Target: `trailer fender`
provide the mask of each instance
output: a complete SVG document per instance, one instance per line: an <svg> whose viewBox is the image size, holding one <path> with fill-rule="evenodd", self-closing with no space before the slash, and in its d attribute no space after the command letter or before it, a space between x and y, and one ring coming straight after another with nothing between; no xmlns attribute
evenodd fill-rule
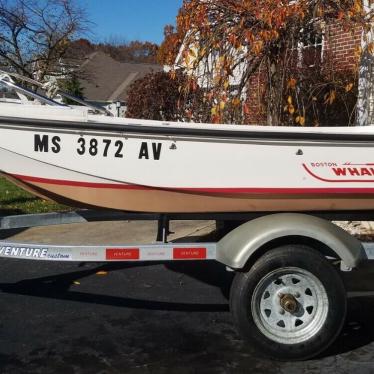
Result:
<svg viewBox="0 0 374 374"><path fill-rule="evenodd" d="M219 241L217 245L217 260L231 268L236 269L242 269L253 255L257 251L273 240L289 237L300 237L312 239L322 243L332 250L342 261L346 268L354 268L358 266L361 261L367 258L365 251L360 241L339 227L329 221L310 215L295 213L279 213L258 218L248 222L236 228Z"/></svg>

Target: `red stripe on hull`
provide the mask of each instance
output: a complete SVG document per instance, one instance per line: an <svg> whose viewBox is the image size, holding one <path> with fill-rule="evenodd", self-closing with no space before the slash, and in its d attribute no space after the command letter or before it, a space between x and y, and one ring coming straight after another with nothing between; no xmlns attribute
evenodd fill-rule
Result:
<svg viewBox="0 0 374 374"><path fill-rule="evenodd" d="M64 186L73 186L90 188L111 189L134 190L161 190L181 192L201 193L220 194L263 194L286 195L299 195L322 194L356 194L367 195L374 194L374 188L188 188L148 187L139 185L125 184L98 183L51 179L12 174L14 175L11 176L24 182L28 182L43 183Z"/></svg>
<svg viewBox="0 0 374 374"><path fill-rule="evenodd" d="M151 188L143 186L137 185L124 184L114 183L103 183L85 182L65 180L60 180L44 178L29 176L13 174L11 176L24 182L31 182L51 184L55 185L68 186L84 187L91 188L114 189L139 190L147 190Z"/></svg>

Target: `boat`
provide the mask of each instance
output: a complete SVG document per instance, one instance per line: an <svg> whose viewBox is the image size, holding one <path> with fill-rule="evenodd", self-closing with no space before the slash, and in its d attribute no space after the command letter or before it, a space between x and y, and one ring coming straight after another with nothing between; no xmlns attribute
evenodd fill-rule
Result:
<svg viewBox="0 0 374 374"><path fill-rule="evenodd" d="M92 106L68 106L16 84L13 79L15 74L6 73L0 80L23 96L32 97L27 101L0 103L0 172L7 179L35 195L75 207L103 208L132 212L175 213L338 211L374 210L374 126L360 127L331 127L317 128L228 125L164 122L110 117L103 108Z"/></svg>

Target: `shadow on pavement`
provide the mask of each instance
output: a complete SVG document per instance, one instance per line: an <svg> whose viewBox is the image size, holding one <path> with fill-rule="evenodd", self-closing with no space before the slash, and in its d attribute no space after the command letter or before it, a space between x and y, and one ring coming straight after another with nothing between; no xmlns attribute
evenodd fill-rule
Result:
<svg viewBox="0 0 374 374"><path fill-rule="evenodd" d="M74 281L93 275L100 271L108 271L124 270L130 267L142 267L151 265L142 263L132 264L119 263L99 266L85 270L21 281L14 283L0 283L0 291L6 293L31 296L50 299L55 299L110 306L136 309L170 311L197 312L226 312L230 310L228 304L210 304L178 303L138 299L71 291L70 288ZM374 341L374 297L355 297L348 299L348 311L346 323L341 334L331 348L322 354L321 358L346 353L364 346ZM175 272L185 274L207 284L219 287L227 294L233 277L232 273L226 272L224 267L217 263L179 262L177 263L163 263L167 268Z"/></svg>
<svg viewBox="0 0 374 374"><path fill-rule="evenodd" d="M323 355L323 357L346 353L362 347L374 341L374 297L355 297L348 299L348 306L346 322L342 332L336 341Z"/></svg>
<svg viewBox="0 0 374 374"><path fill-rule="evenodd" d="M181 273L186 275L197 280L206 284L220 288L223 295L228 301L229 299L230 289L235 273L233 272L226 271L225 266L215 261L205 262L198 262L184 261L182 262L169 262L164 264L166 268L174 272Z"/></svg>
<svg viewBox="0 0 374 374"><path fill-rule="evenodd" d="M21 233L26 230L28 229L26 228L20 228L16 229L4 229L0 230L0 240L8 239L9 238L13 237L13 236Z"/></svg>
<svg viewBox="0 0 374 374"><path fill-rule="evenodd" d="M123 270L130 267L141 267L155 265L155 263L146 263L127 264L120 263L116 264L108 264L85 270L50 276L32 279L24 280L14 283L0 283L0 291L4 293L33 296L42 298L64 300L103 305L136 309L171 311L202 312L225 312L230 309L227 304L208 304L178 303L137 299L132 298L112 296L72 291L69 289L75 281L95 274L100 271L109 271Z"/></svg>
<svg viewBox="0 0 374 374"><path fill-rule="evenodd" d="M216 261L199 261L201 262L193 261L176 261L172 262L165 262L164 264L167 269L177 273L181 273L206 284L220 288L223 295L228 301L229 299L230 289L235 273L227 271L225 265L222 264ZM212 232L203 236L190 236L177 239L173 241L175 243L202 242L216 242L220 240L222 232L213 231Z"/></svg>

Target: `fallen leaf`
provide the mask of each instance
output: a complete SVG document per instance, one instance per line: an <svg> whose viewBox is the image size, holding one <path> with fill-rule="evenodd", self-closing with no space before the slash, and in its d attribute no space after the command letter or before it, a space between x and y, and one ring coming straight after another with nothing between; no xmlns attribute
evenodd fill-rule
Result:
<svg viewBox="0 0 374 374"><path fill-rule="evenodd" d="M108 275L108 272L104 271L99 271L95 274L100 276L104 276Z"/></svg>

